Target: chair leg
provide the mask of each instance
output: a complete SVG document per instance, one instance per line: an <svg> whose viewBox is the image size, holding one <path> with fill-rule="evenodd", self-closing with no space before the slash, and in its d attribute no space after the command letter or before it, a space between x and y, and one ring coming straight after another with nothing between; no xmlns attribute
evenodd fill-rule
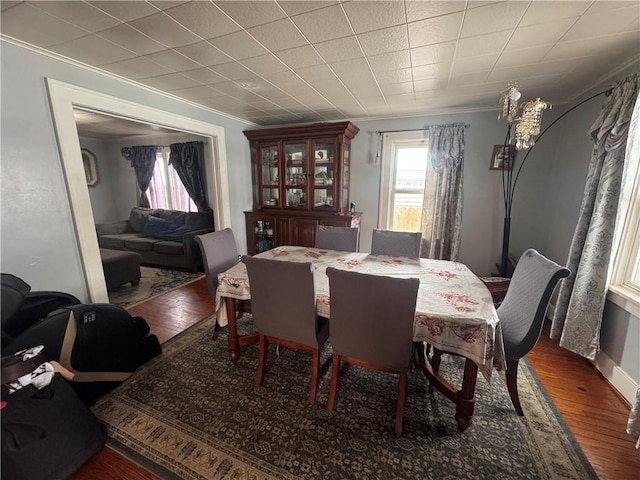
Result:
<svg viewBox="0 0 640 480"><path fill-rule="evenodd" d="M439 368L441 363L442 351L434 347L433 348L433 354L431 360L431 365L433 372L437 375L439 372ZM430 395L433 395L434 387L432 383L430 383L428 389ZM427 357L428 355L428 349L427 351Z"/></svg>
<svg viewBox="0 0 640 480"><path fill-rule="evenodd" d="M327 411L333 411L335 403L335 399L337 390L339 369L340 363L340 356L333 353L332 358L332 372L330 390Z"/></svg>
<svg viewBox="0 0 640 480"><path fill-rule="evenodd" d="M217 319L214 326L214 330L212 334L212 340L215 341L219 336L219 332L220 332L222 328L217 322Z"/></svg>
<svg viewBox="0 0 640 480"><path fill-rule="evenodd" d="M521 406L519 399L517 384L517 375L519 360L507 359L506 381L509 394L513 405L518 416L525 416Z"/></svg>
<svg viewBox="0 0 640 480"><path fill-rule="evenodd" d="M320 362L320 349L318 348L312 351L312 366L311 389L309 399L310 405L315 403L317 387L319 374Z"/></svg>
<svg viewBox="0 0 640 480"><path fill-rule="evenodd" d="M395 437L398 438L402 436L403 414L406 394L407 372L401 372L400 375L398 387L397 404L395 423Z"/></svg>
<svg viewBox="0 0 640 480"><path fill-rule="evenodd" d="M267 360L268 350L268 343L267 338L263 335L259 335L259 361L257 373L256 378L256 385L261 386L263 381L264 374Z"/></svg>

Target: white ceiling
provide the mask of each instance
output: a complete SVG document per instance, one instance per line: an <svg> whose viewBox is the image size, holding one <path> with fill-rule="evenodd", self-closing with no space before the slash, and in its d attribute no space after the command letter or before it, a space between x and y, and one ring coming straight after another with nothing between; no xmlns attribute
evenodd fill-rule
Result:
<svg viewBox="0 0 640 480"><path fill-rule="evenodd" d="M537 96L556 104L568 102L640 59L640 2L634 1L371 1L1 1L1 37L33 45L216 110L262 125L398 116L496 108L500 94L510 80L519 81L524 101Z"/></svg>

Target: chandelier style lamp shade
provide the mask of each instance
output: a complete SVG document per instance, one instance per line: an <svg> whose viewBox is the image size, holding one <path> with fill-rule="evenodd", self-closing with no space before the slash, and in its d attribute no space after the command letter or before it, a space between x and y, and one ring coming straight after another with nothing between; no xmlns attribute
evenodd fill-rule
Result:
<svg viewBox="0 0 640 480"><path fill-rule="evenodd" d="M525 103L520 110L518 103L521 95L517 82L510 82L501 97L498 118L506 118L508 126L505 141L503 145L503 158L510 163L502 171L502 178L505 212L503 231L503 239L501 261L499 265L499 276L509 277L511 273L509 266L509 250L511 211L516 183L528 154L522 159L514 177L515 163L515 158L509 158L509 153L514 145L516 150L529 149L535 145L535 139L540 133L542 111L551 108L551 104L538 98Z"/></svg>

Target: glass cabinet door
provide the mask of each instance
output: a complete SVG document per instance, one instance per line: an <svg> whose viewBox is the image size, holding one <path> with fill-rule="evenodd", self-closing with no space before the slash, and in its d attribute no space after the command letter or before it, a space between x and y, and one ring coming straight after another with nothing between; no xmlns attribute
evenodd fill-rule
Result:
<svg viewBox="0 0 640 480"><path fill-rule="evenodd" d="M285 142L284 147L286 159L285 168L286 175L284 181L284 189L285 195L284 202L285 206L290 207L307 208L307 188L308 170L306 142Z"/></svg>
<svg viewBox="0 0 640 480"><path fill-rule="evenodd" d="M279 180L278 145L260 146L261 168L262 172L261 187L262 205L271 206L279 206L279 191L278 186Z"/></svg>
<svg viewBox="0 0 640 480"><path fill-rule="evenodd" d="M343 162L342 185L342 205L343 211L347 212L350 211L349 197L350 175L350 145L345 143L343 153Z"/></svg>
<svg viewBox="0 0 640 480"><path fill-rule="evenodd" d="M335 194L336 168L336 160L337 152L335 142L325 142L317 140L313 142L313 150L315 157L313 163L314 167L313 186L314 198L313 209L326 209L335 210Z"/></svg>

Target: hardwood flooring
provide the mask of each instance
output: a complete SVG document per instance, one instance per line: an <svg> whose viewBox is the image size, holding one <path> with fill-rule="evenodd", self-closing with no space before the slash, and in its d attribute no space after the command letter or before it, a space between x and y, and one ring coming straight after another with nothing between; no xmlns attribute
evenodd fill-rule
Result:
<svg viewBox="0 0 640 480"><path fill-rule="evenodd" d="M537 345L528 356L537 374L601 480L637 480L640 476L640 452L635 447L635 442L625 432L630 407L615 391L589 361L558 347L556 343L548 338L548 326ZM200 320L213 313L213 302L203 279L169 292L130 309L131 314L144 317L150 325L152 331L163 342ZM156 480L156 476L105 446L101 451L72 476L72 480L93 480L102 479L125 480Z"/></svg>

